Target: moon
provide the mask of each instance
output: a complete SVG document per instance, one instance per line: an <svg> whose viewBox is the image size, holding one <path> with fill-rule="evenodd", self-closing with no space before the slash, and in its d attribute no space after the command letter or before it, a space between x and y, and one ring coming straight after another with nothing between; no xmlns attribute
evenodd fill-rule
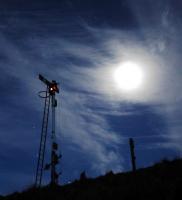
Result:
<svg viewBox="0 0 182 200"><path fill-rule="evenodd" d="M114 80L116 84L117 87L125 91L132 91L138 89L142 86L143 78L143 72L140 66L133 62L129 61L128 62L124 62L119 65L115 70L114 73Z"/></svg>

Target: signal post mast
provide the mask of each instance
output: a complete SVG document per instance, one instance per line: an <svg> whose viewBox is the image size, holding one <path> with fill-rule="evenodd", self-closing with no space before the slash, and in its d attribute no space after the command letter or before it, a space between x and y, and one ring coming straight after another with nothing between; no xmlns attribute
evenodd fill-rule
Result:
<svg viewBox="0 0 182 200"><path fill-rule="evenodd" d="M57 101L55 97L55 93L59 93L59 89L58 89L56 81L52 81L52 83L50 87L50 91L52 106L52 133L51 137L52 141L51 154L51 185L55 185L58 184L58 175L56 171L56 166L58 163L58 158L59 160L57 153L58 148L58 144L56 142L56 136L55 132L56 124L56 114L55 110L57 106Z"/></svg>
<svg viewBox="0 0 182 200"><path fill-rule="evenodd" d="M57 152L58 148L58 144L56 142L56 136L55 132L56 126L56 114L55 110L57 106L57 101L55 97L56 93L59 93L59 90L58 85L56 81L52 80L52 82L48 81L46 78L41 75L39 75L39 79L47 86L46 95L46 96L41 98L45 98L44 112L42 125L41 138L39 150L38 162L37 164L36 179L35 183L36 187L40 187L41 186L43 170L51 170L51 185L57 185L58 183L58 179L59 175L56 171L56 166L59 162L59 160L61 156L58 156ZM50 101L51 102L52 114L52 124L51 143L51 160L50 164L46 164L44 168L44 157L46 144L47 132L49 113Z"/></svg>

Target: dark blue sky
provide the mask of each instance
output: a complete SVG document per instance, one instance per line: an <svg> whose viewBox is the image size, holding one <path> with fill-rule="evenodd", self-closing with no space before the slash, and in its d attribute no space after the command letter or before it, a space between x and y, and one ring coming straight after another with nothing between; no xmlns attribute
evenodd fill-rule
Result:
<svg viewBox="0 0 182 200"><path fill-rule="evenodd" d="M133 137L136 143L137 167L145 167L165 157L169 158L180 156L182 139L181 135L182 127L181 123L182 113L181 107L182 99L181 91L182 69L181 65L182 5L180 0L107 0L103 1L87 0L26 0L0 0L0 85L1 92L0 107L0 193L5 194L28 187L34 183L43 110L43 101L37 95L39 91L44 90L44 86L38 79L38 73L42 74L51 80L57 80L60 84L60 93L57 97L58 101L57 118L57 135L63 157L59 167L62 172L60 182L64 184L79 178L80 171L85 170L88 176L93 177L103 174L111 170L115 172L131 170L129 153L128 138ZM129 94L116 89L112 74L119 64L126 61L138 62L144 72L145 80L141 89ZM45 172L44 184L49 181L49 173ZM49 162L49 143L46 144L48 148L46 162Z"/></svg>

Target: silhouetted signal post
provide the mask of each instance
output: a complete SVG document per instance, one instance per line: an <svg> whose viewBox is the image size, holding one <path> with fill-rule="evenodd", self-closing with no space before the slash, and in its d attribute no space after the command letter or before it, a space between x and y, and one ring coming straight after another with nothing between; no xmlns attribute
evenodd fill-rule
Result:
<svg viewBox="0 0 182 200"><path fill-rule="evenodd" d="M131 159L133 172L137 171L136 170L136 160L134 148L135 148L133 139L131 138L130 137L129 142L130 147Z"/></svg>
<svg viewBox="0 0 182 200"><path fill-rule="evenodd" d="M55 98L55 94L60 92L59 91L57 84L58 85L56 81L52 80L52 82L48 81L46 78L41 75L39 75L39 79L45 84L47 88L45 92L45 96L41 98L45 98L44 110L42 126L41 137L39 151L37 167L35 184L37 188L41 186L43 170L46 169L46 170L50 169L51 171L51 184L54 185L58 183L58 179L59 175L56 171L56 166L58 163L61 156L58 156L57 152L58 148L58 144L56 143L55 124L56 120L55 119L55 109L57 106L57 101ZM51 138L52 142L51 151L51 163L46 165L44 169L44 160L46 143L47 133L48 122L49 114L50 103L51 101L52 113L52 131Z"/></svg>

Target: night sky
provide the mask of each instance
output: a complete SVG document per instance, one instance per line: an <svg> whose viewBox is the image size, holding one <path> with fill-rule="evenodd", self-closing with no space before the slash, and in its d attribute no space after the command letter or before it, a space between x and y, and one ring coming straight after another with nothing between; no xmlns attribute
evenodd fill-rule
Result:
<svg viewBox="0 0 182 200"><path fill-rule="evenodd" d="M57 119L57 137L62 157L58 170L62 172L60 183L65 184L79 178L80 173L85 170L88 177L94 177L104 174L109 171L118 172L131 170L128 140L131 136L135 140L137 163L137 167L146 167L164 158L172 158L179 157L182 151L182 111L181 107L182 103L181 85L182 81L182 60L181 56L182 50L182 4L180 0L0 0L0 90L1 94L0 103L0 193L5 194L26 188L34 184L44 103L42 99L38 97L38 92L45 90L45 86L38 78L39 73L43 75L50 80L55 80L59 82L60 92L57 96L58 104L56 115ZM117 88L112 75L120 62L131 61L139 64L143 71L145 78L141 87L131 92L122 91ZM50 161L50 133L51 123L49 123L48 139L45 163ZM50 173L45 171L43 184L49 183Z"/></svg>

